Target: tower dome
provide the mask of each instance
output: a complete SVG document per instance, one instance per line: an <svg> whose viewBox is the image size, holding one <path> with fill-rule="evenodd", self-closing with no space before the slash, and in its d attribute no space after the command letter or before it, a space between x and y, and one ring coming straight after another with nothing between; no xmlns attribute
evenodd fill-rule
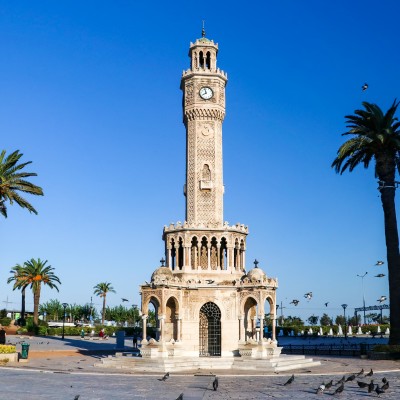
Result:
<svg viewBox="0 0 400 400"><path fill-rule="evenodd" d="M152 273L151 280L152 282L157 281L169 280L173 278L173 274L169 267L161 266Z"/></svg>
<svg viewBox="0 0 400 400"><path fill-rule="evenodd" d="M256 280L263 280L267 277L263 270L262 269L258 267L258 262L256 259L254 263L255 265L256 266L247 273L247 278L251 280L255 279Z"/></svg>

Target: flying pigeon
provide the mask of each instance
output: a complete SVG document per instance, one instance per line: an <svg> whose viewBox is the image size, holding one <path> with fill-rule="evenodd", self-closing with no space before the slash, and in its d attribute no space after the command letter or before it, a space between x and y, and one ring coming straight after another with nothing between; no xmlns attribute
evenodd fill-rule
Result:
<svg viewBox="0 0 400 400"><path fill-rule="evenodd" d="M288 303L290 304L294 304L294 306L297 306L299 304L299 300L295 299L293 299L292 302Z"/></svg>
<svg viewBox="0 0 400 400"><path fill-rule="evenodd" d="M329 303L330 302L323 303L325 304L325 307L327 307Z"/></svg>
<svg viewBox="0 0 400 400"><path fill-rule="evenodd" d="M387 297L385 296L381 296L380 299L376 300L380 303L381 303L385 301L386 301Z"/></svg>
<svg viewBox="0 0 400 400"><path fill-rule="evenodd" d="M295 376L294 378L294 374L292 374L292 375L286 383L284 383L284 386L291 384L294 380Z"/></svg>
<svg viewBox="0 0 400 400"><path fill-rule="evenodd" d="M385 263L382 261L376 261L378 262L374 265L379 266L381 266Z"/></svg>
<svg viewBox="0 0 400 400"><path fill-rule="evenodd" d="M218 379L216 376L213 382L213 390L216 391L217 391L218 387Z"/></svg>
<svg viewBox="0 0 400 400"><path fill-rule="evenodd" d="M128 302L129 300L125 298L121 298L122 302Z"/></svg>
<svg viewBox="0 0 400 400"><path fill-rule="evenodd" d="M307 292L309 293L304 294L304 296L307 300L311 300L312 296L312 292Z"/></svg>
<svg viewBox="0 0 400 400"><path fill-rule="evenodd" d="M366 91L368 89L368 85L366 82L362 87L362 91Z"/></svg>
<svg viewBox="0 0 400 400"><path fill-rule="evenodd" d="M168 372L160 379L158 380L162 381L166 381L167 380L169 376L169 372Z"/></svg>
<svg viewBox="0 0 400 400"><path fill-rule="evenodd" d="M213 284L215 281L210 279L206 279L205 281L209 284Z"/></svg>
<svg viewBox="0 0 400 400"><path fill-rule="evenodd" d="M374 276L380 278L385 276L385 274L381 273Z"/></svg>

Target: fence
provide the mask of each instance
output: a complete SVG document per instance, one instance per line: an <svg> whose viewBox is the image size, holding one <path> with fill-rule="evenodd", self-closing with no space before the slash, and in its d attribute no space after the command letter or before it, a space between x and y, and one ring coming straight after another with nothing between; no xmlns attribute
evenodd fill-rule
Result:
<svg viewBox="0 0 400 400"><path fill-rule="evenodd" d="M369 345L371 344L360 343L362 344L345 344L337 345L333 344L329 345L328 344L310 345L291 345L291 344L283 346L282 354L321 355L351 356L356 356L365 355L372 350L375 344Z"/></svg>

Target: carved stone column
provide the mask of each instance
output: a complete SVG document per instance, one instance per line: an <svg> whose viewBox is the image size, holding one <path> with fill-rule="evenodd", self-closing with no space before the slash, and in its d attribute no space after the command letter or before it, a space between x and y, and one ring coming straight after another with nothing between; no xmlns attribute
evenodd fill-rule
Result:
<svg viewBox="0 0 400 400"><path fill-rule="evenodd" d="M182 319L178 316L180 315L176 315L177 327L177 341L181 341L181 321Z"/></svg>
<svg viewBox="0 0 400 400"><path fill-rule="evenodd" d="M263 339L264 330L263 323L263 316L260 316L258 317L260 321L260 334L259 343L262 343Z"/></svg>
<svg viewBox="0 0 400 400"><path fill-rule="evenodd" d="M147 320L148 316L146 315L142 315L142 340L146 341L147 343Z"/></svg>
<svg viewBox="0 0 400 400"><path fill-rule="evenodd" d="M276 313L272 314L272 340L275 341L276 339L276 314L274 314Z"/></svg>
<svg viewBox="0 0 400 400"><path fill-rule="evenodd" d="M165 318L165 315L162 315L158 317L159 325L159 336L158 340L162 342L164 341L164 332L165 326L164 322Z"/></svg>
<svg viewBox="0 0 400 400"><path fill-rule="evenodd" d="M238 319L239 321L239 341L241 341L245 339L243 336L243 329L244 327L243 322L244 318L242 314L241 317L240 315Z"/></svg>

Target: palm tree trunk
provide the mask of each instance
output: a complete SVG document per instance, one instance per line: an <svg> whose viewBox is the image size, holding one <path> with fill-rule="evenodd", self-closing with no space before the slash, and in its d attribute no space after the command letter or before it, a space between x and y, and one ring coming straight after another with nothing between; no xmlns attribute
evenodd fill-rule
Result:
<svg viewBox="0 0 400 400"><path fill-rule="evenodd" d="M26 311L25 310L25 301L26 291L26 287L23 287L21 291L21 315L19 324L20 326L24 326L26 325L25 316Z"/></svg>
<svg viewBox="0 0 400 400"><path fill-rule="evenodd" d="M39 324L39 312L40 294L41 288L40 284L39 284L34 292L34 312L33 319L34 325L38 326Z"/></svg>
<svg viewBox="0 0 400 400"><path fill-rule="evenodd" d="M102 318L102 325L104 325L105 316L106 304L106 296L104 293L103 299L103 303Z"/></svg>
<svg viewBox="0 0 400 400"><path fill-rule="evenodd" d="M390 331L389 344L394 345L400 345L400 314L398 308L400 301L400 265L399 242L395 203L395 189L387 186L381 189L381 198L384 215L385 234L387 251L388 272L390 311Z"/></svg>

